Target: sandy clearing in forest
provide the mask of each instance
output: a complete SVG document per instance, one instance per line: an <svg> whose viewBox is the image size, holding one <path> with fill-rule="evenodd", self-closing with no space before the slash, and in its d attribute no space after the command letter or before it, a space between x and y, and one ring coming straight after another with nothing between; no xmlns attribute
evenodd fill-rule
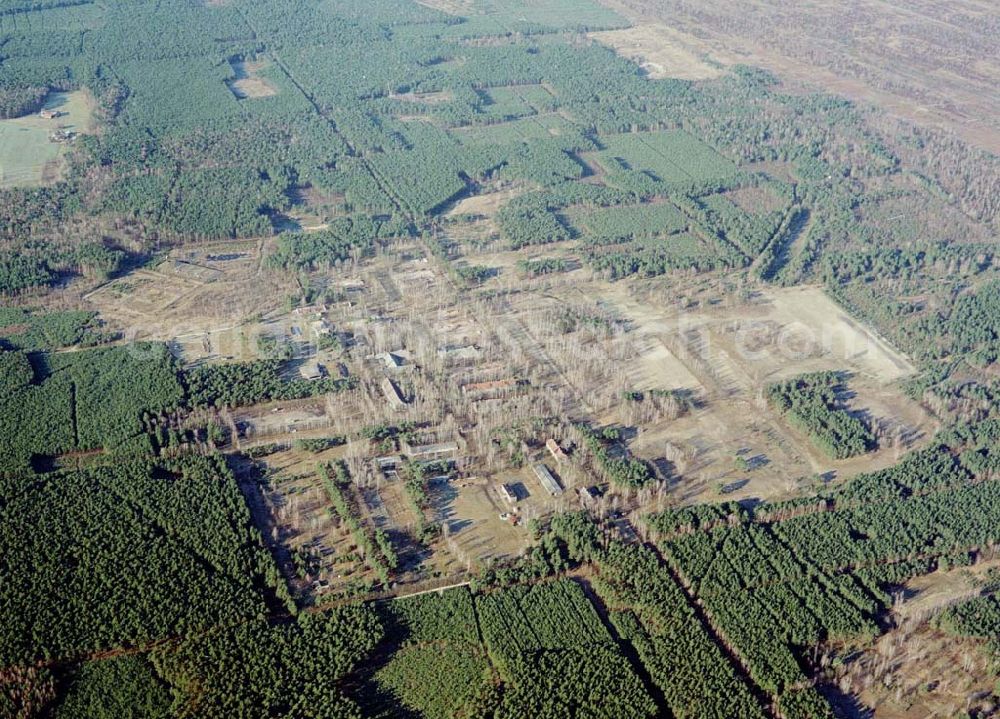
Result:
<svg viewBox="0 0 1000 719"><path fill-rule="evenodd" d="M226 82L231 92L239 99L251 99L275 96L280 91L259 73L271 64L266 61L255 61L253 62L233 62L232 65L236 79Z"/></svg>
<svg viewBox="0 0 1000 719"><path fill-rule="evenodd" d="M459 215L479 215L491 218L496 215L500 208L512 199L526 192L527 188L523 186L516 186L494 191L489 191L463 198L456 202L454 206L445 213L445 217L453 217Z"/></svg>
<svg viewBox="0 0 1000 719"><path fill-rule="evenodd" d="M796 323L807 329L807 334L820 342L820 351L833 360L846 362L854 366L861 372L869 374L883 382L888 383L914 374L916 369L908 359L874 331L855 320L820 288L811 286L773 290L765 294L773 305L773 318L779 322L786 321L790 327Z"/></svg>
<svg viewBox="0 0 1000 719"><path fill-rule="evenodd" d="M621 30L591 32L588 36L614 49L619 55L635 61L654 79L673 78L687 80L713 79L723 74L724 69L705 61L702 54L694 50L682 41L681 34L664 25L656 24L644 24Z"/></svg>
<svg viewBox="0 0 1000 719"><path fill-rule="evenodd" d="M735 371L758 383L775 381L806 372L825 370L850 370L887 384L914 374L916 370L906 357L873 331L854 319L818 286L766 288L746 303L715 307L701 307L687 310L676 307L658 307L649 303L627 302L617 303L620 310L634 322L639 332L666 336L674 354L689 354L723 376Z"/></svg>
<svg viewBox="0 0 1000 719"><path fill-rule="evenodd" d="M634 389L684 389L697 401L690 413L678 419L643 427L630 449L651 461L666 455L680 457L675 469L685 477L679 489L681 501L780 497L793 496L818 475L838 481L896 463L903 452L925 444L936 432L939 424L920 405L903 394L894 383L914 371L907 359L874 333L847 315L820 287L763 288L744 298L708 296L693 305L676 292L677 301L656 302L657 295L636 296L622 283L599 283L601 289L577 287L583 294L600 295L604 306L629 322L640 357L625 370ZM878 451L845 460L831 460L803 433L792 427L764 401L763 390L767 384L804 373L830 370L849 372L850 408L868 417L886 441ZM745 452L767 468L751 472L740 471L733 458ZM613 414L601 418L606 422L618 421Z"/></svg>

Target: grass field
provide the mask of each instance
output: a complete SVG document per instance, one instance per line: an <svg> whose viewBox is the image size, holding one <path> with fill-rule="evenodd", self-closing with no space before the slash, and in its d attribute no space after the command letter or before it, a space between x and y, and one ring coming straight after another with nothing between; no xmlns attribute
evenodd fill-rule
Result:
<svg viewBox="0 0 1000 719"><path fill-rule="evenodd" d="M91 128L92 101L85 92L51 93L46 100L45 108L58 110L64 114L58 118L50 120L43 119L36 114L14 119L0 121L0 188L38 185L56 181L62 170L62 157L70 144L49 141L51 133L60 127L75 132L88 132Z"/></svg>
<svg viewBox="0 0 1000 719"><path fill-rule="evenodd" d="M573 212L570 216L573 226L597 243L609 241L622 241L676 232L687 227L688 222L681 212L673 205L668 203L646 203L638 205L604 208L587 212Z"/></svg>
<svg viewBox="0 0 1000 719"><path fill-rule="evenodd" d="M494 116L509 117L518 117L530 115L549 109L554 105L554 96L541 85L518 85L507 87L495 87L483 92L488 95L491 104L484 107L487 113Z"/></svg>
<svg viewBox="0 0 1000 719"><path fill-rule="evenodd" d="M681 130L645 133L631 133L602 137L601 141L606 148L597 155L598 160L609 174L626 169L647 171L667 182L694 182L724 178L735 172L736 168L734 164L701 141Z"/></svg>
<svg viewBox="0 0 1000 719"><path fill-rule="evenodd" d="M523 118L511 121L488 125L465 127L452 130L452 134L464 145L480 145L509 144L573 133L577 131L568 120L557 114L551 113Z"/></svg>
<svg viewBox="0 0 1000 719"><path fill-rule="evenodd" d="M0 16L0 33L14 33L28 31L65 31L76 32L95 29L101 27L104 21L105 9L101 3L78 4L10 14Z"/></svg>

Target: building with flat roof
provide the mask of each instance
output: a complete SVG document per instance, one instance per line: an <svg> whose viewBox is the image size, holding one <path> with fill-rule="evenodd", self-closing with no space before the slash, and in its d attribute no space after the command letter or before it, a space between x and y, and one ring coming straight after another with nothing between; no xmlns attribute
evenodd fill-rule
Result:
<svg viewBox="0 0 1000 719"><path fill-rule="evenodd" d="M499 493L504 500L510 504L516 504L517 500L516 492L513 489L509 484L501 484L499 487Z"/></svg>
<svg viewBox="0 0 1000 719"><path fill-rule="evenodd" d="M596 486L591 486L587 487L581 487L578 491L580 498L584 505L588 506L600 499L601 494L600 493Z"/></svg>
<svg viewBox="0 0 1000 719"><path fill-rule="evenodd" d="M460 448L456 442L442 442L438 443L421 445L411 445L408 443L404 443L404 449L405 453L415 460L430 461L454 457Z"/></svg>
<svg viewBox="0 0 1000 719"><path fill-rule="evenodd" d="M313 380L318 379L324 376L324 367L317 361L309 361L302 364L299 368L299 373L305 380Z"/></svg>

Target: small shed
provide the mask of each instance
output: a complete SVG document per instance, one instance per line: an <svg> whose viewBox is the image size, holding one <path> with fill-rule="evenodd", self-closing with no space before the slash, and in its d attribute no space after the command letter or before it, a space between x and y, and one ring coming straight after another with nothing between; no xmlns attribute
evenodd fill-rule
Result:
<svg viewBox="0 0 1000 719"><path fill-rule="evenodd" d="M579 488L578 492L581 500L584 505L589 506L600 498L601 494L596 486L591 486L587 487L583 487Z"/></svg>
<svg viewBox="0 0 1000 719"><path fill-rule="evenodd" d="M324 367L317 361L314 360L303 363L299 368L299 372L302 377L307 380L315 380L324 376Z"/></svg>
<svg viewBox="0 0 1000 719"><path fill-rule="evenodd" d="M561 464L568 459L568 457L557 441L553 438L549 438L546 442L546 446L548 450L557 463Z"/></svg>

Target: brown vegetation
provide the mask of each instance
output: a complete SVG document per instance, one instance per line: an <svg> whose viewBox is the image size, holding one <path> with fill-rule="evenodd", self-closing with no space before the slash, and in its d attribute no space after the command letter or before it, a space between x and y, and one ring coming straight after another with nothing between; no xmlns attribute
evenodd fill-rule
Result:
<svg viewBox="0 0 1000 719"><path fill-rule="evenodd" d="M994 152L1000 151L1000 96L994 91L999 82L1000 28L992 5L982 0L963 0L943 8L930 0L902 3L857 0L846 6L835 3L783 3L776 0L758 0L750 4L713 1L663 0L605 0L605 4L640 24L664 24L691 47L728 65L737 62L770 68L784 79L822 85L825 89L876 104L910 121L953 129L967 141Z"/></svg>

